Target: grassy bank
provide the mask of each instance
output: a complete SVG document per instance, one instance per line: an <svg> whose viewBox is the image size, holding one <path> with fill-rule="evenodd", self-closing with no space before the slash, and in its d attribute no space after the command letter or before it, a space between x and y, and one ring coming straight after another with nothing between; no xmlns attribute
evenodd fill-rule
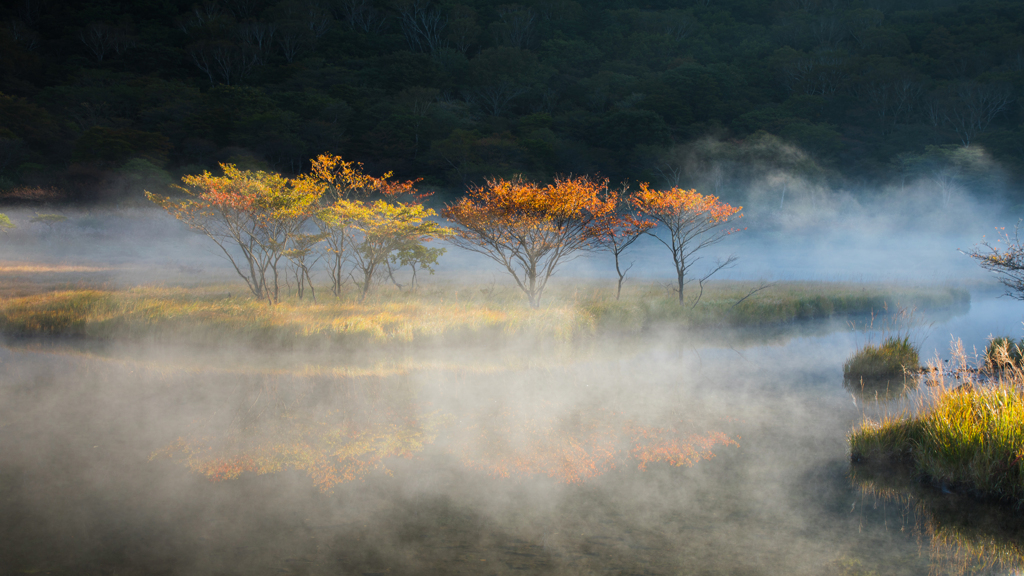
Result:
<svg viewBox="0 0 1024 576"><path fill-rule="evenodd" d="M125 289L66 289L0 299L0 332L17 336L70 336L100 339L163 337L200 344L228 338L241 342L272 345L343 342L381 343L390 342L480 340L480 336L527 334L565 341L605 331L636 332L665 325L689 327L755 327L848 314L865 314L899 302L924 308L952 306L966 302L967 292L945 287L922 288L824 283L778 284L736 304L752 287L742 283L721 283L708 288L698 307L681 307L661 285L638 288L617 302L608 288L578 289L551 294L540 310L531 310L513 289L455 285L424 287L413 293L384 289L362 303L354 295L337 298L321 295L318 301L287 299L274 307L240 294L236 285L177 287L144 286Z"/></svg>
<svg viewBox="0 0 1024 576"><path fill-rule="evenodd" d="M966 305L971 300L968 290L953 287L821 282L781 282L744 299L755 285L744 282L720 282L707 288L696 306L679 306L676 294L656 285L638 287L620 301L615 301L610 292L598 292L580 299L580 307L593 317L598 326L618 328L644 329L661 325L683 325L693 327L750 327L769 326L804 320L822 319L837 316L862 315L898 307L923 310Z"/></svg>
<svg viewBox="0 0 1024 576"><path fill-rule="evenodd" d="M902 463L911 467L914 473L946 488L1004 500L1019 508L1024 505L1024 373L1014 368L995 375L992 380L985 382L967 367L961 356L958 381L948 384L940 372L934 372L932 387L902 413L864 422L850 437L851 456L854 462L883 463Z"/></svg>

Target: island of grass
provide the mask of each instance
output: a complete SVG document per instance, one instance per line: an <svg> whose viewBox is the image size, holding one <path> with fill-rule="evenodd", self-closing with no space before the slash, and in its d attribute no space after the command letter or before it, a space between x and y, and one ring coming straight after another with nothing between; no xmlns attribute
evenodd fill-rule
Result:
<svg viewBox="0 0 1024 576"><path fill-rule="evenodd" d="M740 282L720 282L707 286L697 306L680 306L675 294L660 284L635 285L616 301L613 287L584 283L552 292L540 310L531 309L514 287L443 284L424 285L411 292L382 287L363 301L354 293L335 297L324 289L317 300L287 297L274 306L239 293L237 285L223 284L186 287L142 286L114 289L42 289L30 294L0 299L0 332L12 336L69 336L103 340L153 338L177 340L196 344L215 343L227 337L241 344L295 345L299 344L481 341L480 336L530 335L569 341L595 334L638 333L663 328L734 328L775 326L799 321L866 314L897 304L927 309L963 306L969 302L969 292L959 288L817 282L781 282L744 300L755 284Z"/></svg>
<svg viewBox="0 0 1024 576"><path fill-rule="evenodd" d="M876 421L865 421L849 436L852 462L889 466L907 466L915 476L929 481L946 489L1004 501L1018 509L1024 506L1024 375L1017 368L995 374L986 384L971 375L955 387L936 382L929 397L922 399L916 410Z"/></svg>
<svg viewBox="0 0 1024 576"><path fill-rule="evenodd" d="M910 341L909 336L892 335L888 337L879 345L868 343L856 352L844 365L844 379L854 381L886 381L904 375L908 372L917 369L919 365L919 353L917 349Z"/></svg>

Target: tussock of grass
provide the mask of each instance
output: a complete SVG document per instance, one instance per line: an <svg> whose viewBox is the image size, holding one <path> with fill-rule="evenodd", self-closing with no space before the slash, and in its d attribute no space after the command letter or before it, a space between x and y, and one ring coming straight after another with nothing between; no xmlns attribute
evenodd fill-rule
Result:
<svg viewBox="0 0 1024 576"><path fill-rule="evenodd" d="M965 374L963 383L955 387L946 386L941 372L936 372L938 380L930 397L922 396L915 411L885 418L879 421L866 421L850 436L851 454L854 461L875 461L904 460L912 465L916 473L948 486L960 486L974 492L1006 500L1018 507L1024 506L1024 373L1016 369L1010 370L993 382L983 383L968 370L961 354L961 374Z"/></svg>
<svg viewBox="0 0 1024 576"><path fill-rule="evenodd" d="M909 336L889 336L879 345L868 343L856 352L844 365L844 378L850 380L882 380L902 375L907 371L915 369L919 366L919 352L909 341Z"/></svg>

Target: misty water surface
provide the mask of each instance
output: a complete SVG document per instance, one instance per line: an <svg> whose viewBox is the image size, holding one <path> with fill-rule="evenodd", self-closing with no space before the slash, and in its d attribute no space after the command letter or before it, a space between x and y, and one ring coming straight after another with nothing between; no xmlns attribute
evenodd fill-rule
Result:
<svg viewBox="0 0 1024 576"><path fill-rule="evenodd" d="M962 558L974 548L948 543L948 531L912 497L890 497L851 476L846 436L861 416L884 408L870 396L844 386L841 365L857 345L875 336L838 323L791 330L767 342L709 346L693 335L669 333L576 345L482 343L459 350L409 349L387 354L270 354L225 346L220 350L12 341L0 354L4 376L0 394L0 555L5 573L326 574L901 574L964 573L988 567ZM1019 333L1020 304L977 295L969 311L936 312L913 329L926 348L947 349L949 332L981 345L989 331ZM926 493L960 510L977 505L926 487Z"/></svg>

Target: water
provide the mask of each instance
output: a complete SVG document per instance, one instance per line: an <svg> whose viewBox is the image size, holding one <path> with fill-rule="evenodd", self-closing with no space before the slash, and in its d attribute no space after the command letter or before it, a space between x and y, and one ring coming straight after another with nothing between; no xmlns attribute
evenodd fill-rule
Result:
<svg viewBox="0 0 1024 576"><path fill-rule="evenodd" d="M88 348L69 343L11 343L0 355L0 573L308 574L873 574L1012 573L1018 536L1013 516L940 489L850 468L846 436L866 411L879 410L879 402L843 387L842 364L858 345L878 334L850 331L841 323L801 328L762 343L709 344L697 335L661 334L573 347L528 343L457 350L404 351L372 357L284 355L231 349L207 351L134 346ZM925 316L913 332L928 347L947 353L949 333L979 348L989 333L1020 335L1021 304L977 295L969 311Z"/></svg>

